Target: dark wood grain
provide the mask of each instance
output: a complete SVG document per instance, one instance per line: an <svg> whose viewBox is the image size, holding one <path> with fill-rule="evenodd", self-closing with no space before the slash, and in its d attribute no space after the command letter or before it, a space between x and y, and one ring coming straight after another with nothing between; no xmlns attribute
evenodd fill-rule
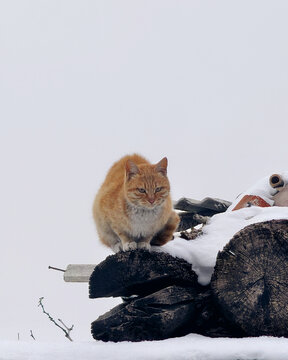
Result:
<svg viewBox="0 0 288 360"><path fill-rule="evenodd" d="M288 336L288 224L288 220L274 220L251 225L238 232L218 255L217 261L211 284L213 293L225 316L239 326L249 335L255 336L264 335Z"/></svg>
<svg viewBox="0 0 288 360"><path fill-rule="evenodd" d="M106 297L110 297L138 295L143 296L154 292L171 285L198 286L197 277L191 266L185 260L173 257L167 253L159 252L151 252L144 250L133 250L135 251L122 252L109 256L103 262L96 266L90 278L89 285L89 298Z"/></svg>

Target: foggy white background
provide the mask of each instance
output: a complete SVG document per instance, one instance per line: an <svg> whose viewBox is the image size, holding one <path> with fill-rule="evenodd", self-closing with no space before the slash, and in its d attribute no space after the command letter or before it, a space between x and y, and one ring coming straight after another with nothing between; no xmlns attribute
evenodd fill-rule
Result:
<svg viewBox="0 0 288 360"><path fill-rule="evenodd" d="M169 162L168 172L174 200L184 196L199 199L210 196L231 200L261 177L287 169L288 98L288 2L257 0L226 1L128 0L83 1L67 0L0 0L0 242L0 339L16 339L29 340L31 329L37 340L48 341L52 340L67 341L62 334L37 307L39 297L45 296L44 305L52 315L75 327L71 335L76 340L90 340L90 323L120 301L116 299L88 299L88 284L65 284L60 273L48 270L49 265L65 268L70 263L98 263L112 252L98 242L91 211L94 196L111 164L126 153L138 152L155 163L167 155Z"/></svg>

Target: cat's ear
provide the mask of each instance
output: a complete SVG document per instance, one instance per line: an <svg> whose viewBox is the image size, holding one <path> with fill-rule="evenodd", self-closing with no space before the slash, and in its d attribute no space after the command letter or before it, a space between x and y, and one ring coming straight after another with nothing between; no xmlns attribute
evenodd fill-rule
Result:
<svg viewBox="0 0 288 360"><path fill-rule="evenodd" d="M129 160L126 163L126 179L129 181L131 178L139 173L139 169L135 163L133 161Z"/></svg>
<svg viewBox="0 0 288 360"><path fill-rule="evenodd" d="M156 172L159 172L165 176L167 175L167 171L168 161L166 157L165 157L157 163L155 167Z"/></svg>

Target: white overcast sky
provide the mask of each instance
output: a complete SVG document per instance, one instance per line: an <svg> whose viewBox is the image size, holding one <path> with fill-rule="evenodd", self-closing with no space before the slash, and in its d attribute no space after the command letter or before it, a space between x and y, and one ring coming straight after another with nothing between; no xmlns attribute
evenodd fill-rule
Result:
<svg viewBox="0 0 288 360"><path fill-rule="evenodd" d="M88 284L65 284L61 274L46 270L49 264L64 268L70 263L99 263L111 252L98 243L91 211L94 196L112 163L127 153L139 152L155 163L164 156L168 157L172 196L176 200L183 196L199 199L210 196L231 200L260 178L273 173L287 170L288 104L288 1L244 0L239 1L131 0L80 1L70 0L0 0L0 211L1 221L0 282L1 286L0 309L0 338L16 339L18 331L22 339L29 339L30 329L42 341L58 339L63 336L37 308L38 297L45 296L44 303L51 314L75 325L74 338L90 340L90 323L119 300L88 300Z"/></svg>

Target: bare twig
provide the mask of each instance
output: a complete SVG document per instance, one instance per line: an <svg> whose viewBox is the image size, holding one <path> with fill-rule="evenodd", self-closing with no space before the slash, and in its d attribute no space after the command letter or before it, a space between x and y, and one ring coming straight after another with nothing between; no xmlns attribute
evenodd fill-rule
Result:
<svg viewBox="0 0 288 360"><path fill-rule="evenodd" d="M57 323L51 316L47 311L46 313L44 306L42 302L44 298L45 297L41 297L40 299L39 297L39 302L38 307L39 305L42 309L43 313L47 315L50 321L51 321L65 333L65 337L71 341L73 341L71 337L70 338L70 333L73 329L74 325L71 326L71 328L68 328L59 318L58 321L66 328L64 328Z"/></svg>
<svg viewBox="0 0 288 360"><path fill-rule="evenodd" d="M30 330L30 336L35 340L36 340L33 334L32 330Z"/></svg>
<svg viewBox="0 0 288 360"><path fill-rule="evenodd" d="M64 322L60 319L57 320L64 326L68 333L69 331L69 333L73 330L74 326L73 324L69 329Z"/></svg>

